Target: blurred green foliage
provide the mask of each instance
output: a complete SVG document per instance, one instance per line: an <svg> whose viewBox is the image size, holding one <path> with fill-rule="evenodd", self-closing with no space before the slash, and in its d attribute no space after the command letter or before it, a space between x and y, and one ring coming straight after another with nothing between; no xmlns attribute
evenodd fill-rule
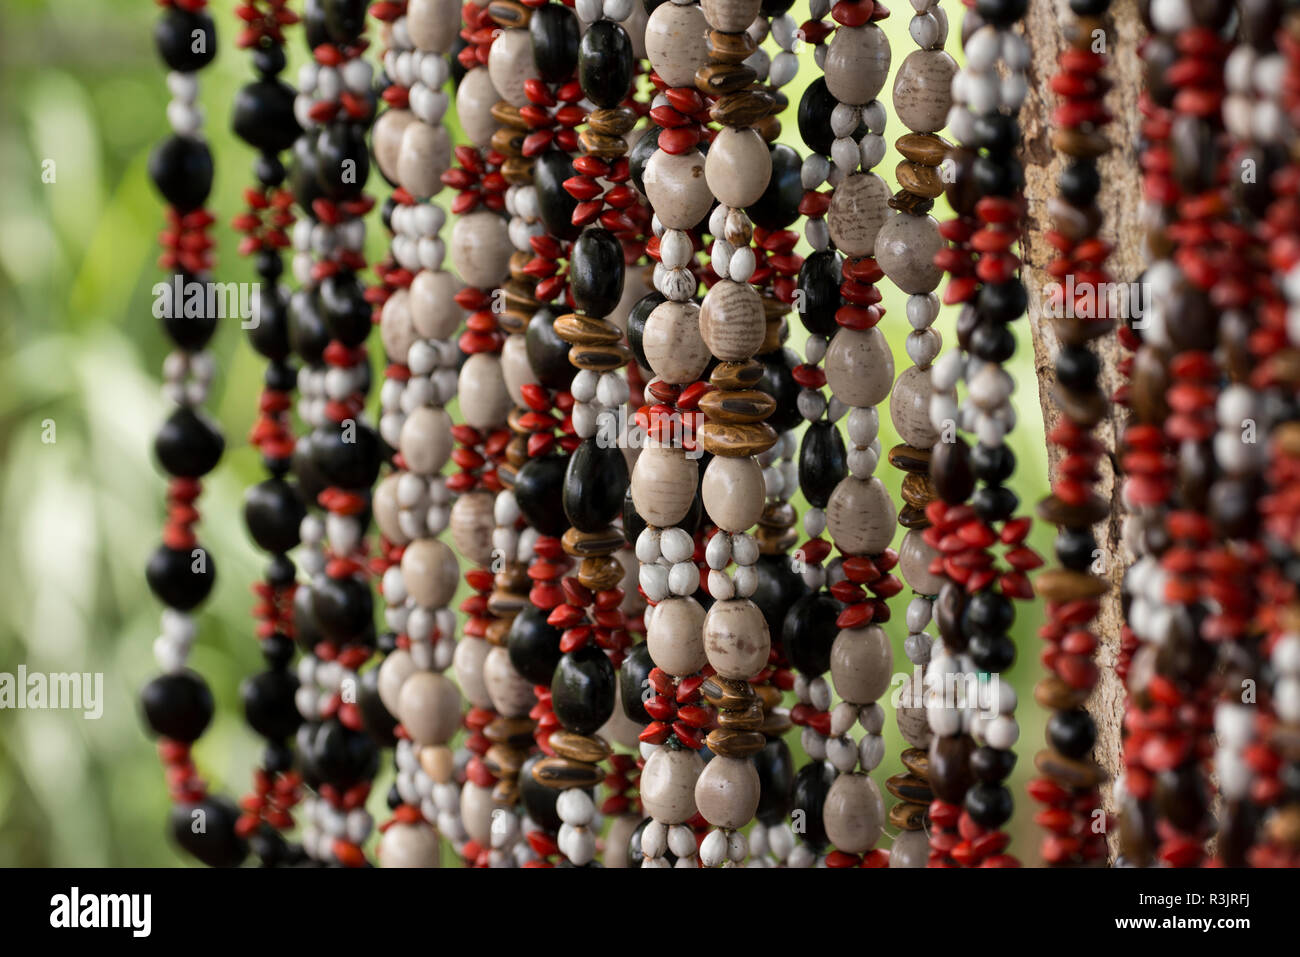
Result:
<svg viewBox="0 0 1300 957"><path fill-rule="evenodd" d="M0 623L0 670L103 672L105 709L99 721L62 711L0 711L0 865L170 865L184 862L163 837L167 798L158 759L137 718L136 691L155 671L151 649L160 613L142 578L162 520L163 481L152 462L151 438L167 409L158 389L158 370L167 348L150 309L162 209L145 173L148 150L166 134L164 73L152 49L151 30L159 8L145 0L5 0L0 23L0 168L9 187L0 193ZM197 749L197 761L215 788L236 796L245 790L258 752L255 738L242 724L237 685L260 666L249 614L260 558L246 537L241 518L242 489L261 474L245 437L253 417L262 364L230 321L212 343L221 370L208 406L227 432L227 456L206 487L200 536L218 563L218 586L203 612L193 665L206 676L218 701L219 716ZM251 153L229 130L228 104L251 72L245 55L234 47L234 0L214 0L221 44L217 62L200 76L217 173L210 207L218 216L218 279L245 282L255 279L226 223L242 208L241 191L250 179ZM1030 863L1036 856L1031 802L1022 794L1045 719L1029 692L1037 675L1039 605L1022 609L1015 634L1021 653L1010 676L1020 693L1021 757L1012 785L1018 796L1013 849ZM1047 491L1042 426L1028 336L1021 323L1021 347L1014 364L1021 420L1012 443L1020 459L1019 488L1026 511ZM902 297L883 286L899 371L909 364L902 346ZM884 24L894 42L895 68L911 48L905 6ZM897 756L903 746L891 719L886 732L890 755L876 776L879 781L901 769ZM902 594L889 630L895 641L896 669L904 672ZM300 29L290 32L290 81L306 54ZM812 75L810 50L803 51L804 69L789 90L793 103ZM385 238L376 221L370 232L371 258L381 256ZM803 153L791 114L782 138ZM1033 542L1047 554L1051 530L1039 526ZM882 441L887 448L898 440L882 413ZM884 480L896 494L901 475L882 466ZM889 180L898 155L892 151L879 170ZM374 811L381 817L384 786L376 789ZM954 317L945 314L938 327L950 334ZM891 116L888 137L904 132Z"/></svg>

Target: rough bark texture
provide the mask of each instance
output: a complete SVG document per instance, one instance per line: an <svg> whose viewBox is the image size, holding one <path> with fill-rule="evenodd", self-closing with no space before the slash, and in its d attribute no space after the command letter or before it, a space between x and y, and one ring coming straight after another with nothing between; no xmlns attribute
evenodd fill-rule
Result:
<svg viewBox="0 0 1300 957"><path fill-rule="evenodd" d="M1052 280L1044 270L1055 253L1044 237L1051 225L1046 206L1056 192L1056 180L1064 160L1050 146L1050 119L1057 102L1049 86L1064 39L1063 28L1075 19L1066 0L1031 0L1025 25L1033 52L1028 98L1022 111L1028 216L1023 241L1024 275L1029 295L1029 318L1042 412L1049 431L1061 415L1052 399L1057 341L1049 318L1044 315L1045 285ZM1112 148L1100 165L1103 187L1098 200L1104 214L1103 237L1116 246L1108 267L1116 282L1134 282L1143 268L1139 209L1141 187L1136 152L1139 122L1137 102L1143 81L1137 49L1145 32L1138 18L1136 0L1115 0L1110 9L1105 40L1113 88L1106 101L1114 118L1107 129ZM1095 530L1112 589L1095 624L1101 647L1097 655L1102 676L1089 704L1098 725L1097 759L1113 778L1119 766L1124 689L1113 669L1119 649L1120 624L1119 587L1126 560L1120 535L1123 512L1120 491L1113 479L1114 454L1122 431L1123 409L1119 409L1095 431L1098 437L1111 451L1111 461L1103 464L1103 479L1097 492L1112 503L1111 521ZM1103 387L1112 392L1120 383L1115 369L1124 352L1113 337L1097 342L1103 370ZM1115 811L1111 784L1102 789L1107 810ZM1059 449L1048 449L1053 470L1060 457ZM1117 828L1109 836L1112 858L1116 852Z"/></svg>

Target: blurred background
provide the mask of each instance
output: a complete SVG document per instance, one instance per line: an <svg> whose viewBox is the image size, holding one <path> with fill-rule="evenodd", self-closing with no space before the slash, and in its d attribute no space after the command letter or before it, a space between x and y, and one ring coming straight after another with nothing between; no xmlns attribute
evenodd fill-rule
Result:
<svg viewBox="0 0 1300 957"><path fill-rule="evenodd" d="M0 710L0 866L168 866L189 863L164 838L167 797L159 761L139 722L136 691L156 672L151 649L160 610L144 582L143 567L161 528L163 481L152 460L151 437L168 409L159 391L159 369L167 348L151 310L162 209L145 172L149 149L166 134L164 74L150 36L159 8L145 0L6 0L0 11L0 171L8 187L0 193L0 672L103 672L103 717L89 721L78 711ZM249 610L260 561L242 526L242 489L262 476L247 439L263 367L233 319L212 340L219 371L208 406L227 434L227 456L205 484L201 538L214 554L219 574L190 663L205 676L217 700L218 716L195 750L198 763L215 790L236 796L246 791L258 748L242 721L238 683L260 665ZM242 208L241 191L250 180L251 152L229 130L229 104L251 73L247 55L235 47L234 0L214 0L209 8L218 25L220 55L200 77L217 174L209 207L218 217L218 281L254 281L227 223ZM1046 719L1030 693L1039 672L1037 631L1043 608L1033 603L1021 609L1014 636L1021 651L1009 677L1020 693L1020 760L1010 784L1017 799L1011 852L1036 863L1034 804L1023 794ZM1011 441L1020 461L1017 483L1025 513L1048 491L1042 423L1026 325L1017 323L1021 343L1013 365L1020 422ZM894 44L894 68L912 48L905 4L882 24ZM901 345L902 298L882 282L899 372L910 364ZM901 740L891 718L887 724L888 757L874 775L879 783L900 770ZM905 593L894 599L895 670L910 670L903 653ZM811 50L805 47L801 73L787 89L793 104L813 74ZM302 31L291 28L289 83L306 54ZM376 218L369 235L371 261L382 257L385 239ZM1031 543L1050 556L1051 529L1039 523ZM805 154L791 114L781 138ZM373 812L382 821L386 778L374 791ZM880 475L896 495L902 474L884 466ZM882 441L887 449L899 440L882 413ZM877 170L889 181L898 158L893 150ZM947 313L937 326L950 343L954 317ZM891 114L887 140L905 132ZM807 0L798 0L792 13L805 20ZM957 54L956 12L948 49ZM797 321L790 344L801 350ZM386 190L376 171L370 188Z"/></svg>

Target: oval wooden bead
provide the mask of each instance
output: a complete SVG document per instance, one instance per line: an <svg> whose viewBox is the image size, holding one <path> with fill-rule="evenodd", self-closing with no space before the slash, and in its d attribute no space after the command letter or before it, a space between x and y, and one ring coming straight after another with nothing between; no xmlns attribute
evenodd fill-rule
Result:
<svg viewBox="0 0 1300 957"><path fill-rule="evenodd" d="M729 33L740 33L746 31L757 16L761 5L761 0L702 0L701 6L705 18L712 29Z"/></svg>
<svg viewBox="0 0 1300 957"><path fill-rule="evenodd" d="M650 158L646 165L643 178L646 195L662 224L668 229L691 230L709 213L714 199L705 176L705 159L696 148L675 156L659 148Z"/></svg>
<svg viewBox="0 0 1300 957"><path fill-rule="evenodd" d="M880 626L871 625L863 628L841 630L834 641L831 651L831 676L837 694L845 701L859 705L870 704L880 699L889 688L892 676L893 656L889 638Z"/></svg>
<svg viewBox="0 0 1300 957"><path fill-rule="evenodd" d="M887 218L877 234L874 245L874 255L881 268L901 291L908 294L924 294L932 291L938 286L944 271L934 265L934 258L944 244L939 232L937 220L927 215L919 216L901 212Z"/></svg>
<svg viewBox="0 0 1300 957"><path fill-rule="evenodd" d="M688 458L684 449L648 444L639 454L631 480L631 491L636 512L647 523L661 528L675 525L687 515L694 500L698 481L698 459Z"/></svg>
<svg viewBox="0 0 1300 957"><path fill-rule="evenodd" d="M378 482L372 497L372 510L375 523L381 534L390 542L397 545L405 545L410 538L403 532L399 519L400 510L397 504L396 490L399 477L396 473L390 473Z"/></svg>
<svg viewBox="0 0 1300 957"><path fill-rule="evenodd" d="M826 510L828 529L836 546L847 555L876 555L888 548L893 536L896 514L892 498L878 478L858 479L850 475L842 480L831 494Z"/></svg>
<svg viewBox="0 0 1300 957"><path fill-rule="evenodd" d="M390 109L383 112L375 122L372 131L373 151L377 165L385 178L391 182L400 182L399 167L403 137L406 130L412 123L419 122L408 109Z"/></svg>
<svg viewBox="0 0 1300 957"><path fill-rule="evenodd" d="M507 337L501 352L501 364L503 377L508 394L516 406L527 407L521 390L525 385L534 384L538 381L528 357L526 339L523 334L515 334Z"/></svg>
<svg viewBox="0 0 1300 957"><path fill-rule="evenodd" d="M894 366L892 352L881 331L876 326L863 330L841 328L832 339L827 351L824 364L827 383L836 397L851 407L869 407L878 404L889 395L894 376Z"/></svg>
<svg viewBox="0 0 1300 957"><path fill-rule="evenodd" d="M899 833L894 839L890 848L889 867L894 868L927 868L930 852L929 835L923 830L906 830Z"/></svg>
<svg viewBox="0 0 1300 957"><path fill-rule="evenodd" d="M462 788L460 805L461 815L461 822L470 838L483 846L489 846L491 838L491 826L494 814L501 806L494 798L493 789L489 787L481 787L468 780Z"/></svg>
<svg viewBox="0 0 1300 957"><path fill-rule="evenodd" d="M860 854L872 849L882 834L885 815L883 797L875 781L863 773L839 774L828 792L822 814L827 836L838 850L853 854Z"/></svg>
<svg viewBox="0 0 1300 957"><path fill-rule="evenodd" d="M698 810L709 823L722 828L741 828L749 823L757 810L760 792L760 781L757 769L751 759L715 755L707 764L695 783L694 798Z"/></svg>
<svg viewBox="0 0 1300 957"><path fill-rule="evenodd" d="M700 671L709 662L704 647L703 630L706 612L694 597L672 597L659 602L655 607L647 628L647 640L651 657L656 666L671 675L685 677Z"/></svg>
<svg viewBox="0 0 1300 957"><path fill-rule="evenodd" d="M748 457L730 458L715 456L706 468L701 487L703 505L709 517L720 529L732 533L744 532L758 522L765 505L766 489L761 467L755 459Z"/></svg>
<svg viewBox="0 0 1300 957"><path fill-rule="evenodd" d="M408 415L403 424L398 444L408 470L420 475L436 475L450 458L453 444L451 435L452 421L447 412L439 407L424 406Z"/></svg>
<svg viewBox="0 0 1300 957"><path fill-rule="evenodd" d="M381 310L381 318L380 331L385 353L389 361L405 365L410 348L418 338L412 320L409 294L406 290L398 289L390 297Z"/></svg>
<svg viewBox="0 0 1300 957"><path fill-rule="evenodd" d="M761 422L776 408L776 400L768 393L757 390L740 390L736 391L714 390L702 397L699 402L699 407L711 421L732 424Z"/></svg>
<svg viewBox="0 0 1300 957"><path fill-rule="evenodd" d="M486 491L477 491L461 495L452 507L449 524L456 550L475 564L487 565L492 559L492 534L495 528L494 509L494 495Z"/></svg>
<svg viewBox="0 0 1300 957"><path fill-rule="evenodd" d="M453 297L463 286L453 274L444 270L421 270L414 278L408 292L412 322L417 333L425 339L448 339L456 333L463 319L463 311L455 302Z"/></svg>
<svg viewBox="0 0 1300 957"><path fill-rule="evenodd" d="M465 134L475 146L487 147L500 124L492 114L492 108L500 98L494 86L487 67L476 67L467 73L456 90L455 101L457 117Z"/></svg>
<svg viewBox="0 0 1300 957"><path fill-rule="evenodd" d="M433 745L444 744L456 734L460 727L461 695L455 684L437 671L416 671L403 683L399 698L399 712L397 716L412 740L421 745Z"/></svg>
<svg viewBox="0 0 1300 957"><path fill-rule="evenodd" d="M512 250L506 221L496 213L480 210L457 218L453 227L451 249L454 268L466 284L483 289L492 289L502 284L509 276L509 263Z"/></svg>
<svg viewBox="0 0 1300 957"><path fill-rule="evenodd" d="M924 541L920 530L911 529L905 535L899 549L899 571L905 582L916 592L923 595L937 595L945 579L928 571L931 561L939 555L939 551Z"/></svg>
<svg viewBox="0 0 1300 957"><path fill-rule="evenodd" d="M506 29L498 33L489 50L488 69L493 85L502 99L516 107L523 107L530 104L525 92L526 80L537 78L538 74L534 60L530 33L523 29Z"/></svg>
<svg viewBox="0 0 1300 957"><path fill-rule="evenodd" d="M499 357L491 353L474 353L464 363L458 381L461 414L465 423L477 429L488 430L504 424L510 407L511 399L506 387Z"/></svg>
<svg viewBox="0 0 1300 957"><path fill-rule="evenodd" d="M377 850L377 856L380 866L387 868L436 868L440 866L440 838L438 832L430 825L422 821L414 824L394 822L382 833Z"/></svg>
<svg viewBox="0 0 1300 957"><path fill-rule="evenodd" d="M645 811L657 821L667 825L682 824L696 814L695 785L704 768L704 763L697 751L661 747L650 755L642 771L638 785L641 801Z"/></svg>
<svg viewBox="0 0 1300 957"><path fill-rule="evenodd" d="M459 686L469 703L476 708L492 708L492 703L487 688L484 673L485 661L493 646L482 639L465 635L456 645L453 657L453 666Z"/></svg>
<svg viewBox="0 0 1300 957"><path fill-rule="evenodd" d="M653 372L665 382L671 384L688 384L697 380L703 373L710 359L710 352L701 334L700 307L693 302L677 302L670 300L658 304L647 318L642 335L642 349Z"/></svg>
<svg viewBox="0 0 1300 957"><path fill-rule="evenodd" d="M709 57L707 41L708 25L703 12L698 5L681 5L674 3L662 3L649 16L645 32L645 50L653 69L669 87L693 87L696 71L707 62Z"/></svg>
<svg viewBox="0 0 1300 957"><path fill-rule="evenodd" d="M409 0L405 17L408 34L416 49L428 53L445 53L451 50L457 38L461 22L459 0Z"/></svg>
<svg viewBox="0 0 1300 957"><path fill-rule="evenodd" d="M419 120L407 124L403 132L397 163L397 182L417 199L428 198L442 189L441 177L451 165L451 141L447 130L443 125L432 126Z"/></svg>
<svg viewBox="0 0 1300 957"><path fill-rule="evenodd" d="M459 580L458 562L454 552L441 540L433 538L421 538L405 547L401 561L403 580L409 594L416 604L428 608L438 608L446 606L453 599Z"/></svg>
<svg viewBox="0 0 1300 957"><path fill-rule="evenodd" d="M899 119L911 130L918 133L934 133L944 128L952 105L951 86L957 67L955 60L943 50L915 50L906 57L896 74L892 94L894 109Z"/></svg>
<svg viewBox="0 0 1300 957"><path fill-rule="evenodd" d="M722 361L742 361L752 357L762 344L767 329L761 297L748 282L740 283L729 280L723 280L716 283L705 296L699 311L699 332L711 353Z"/></svg>
<svg viewBox="0 0 1300 957"><path fill-rule="evenodd" d="M511 664L506 647L496 646L487 655L484 666L485 683L494 707L499 714L509 718L525 717L536 701L533 685L520 675Z"/></svg>
<svg viewBox="0 0 1300 957"><path fill-rule="evenodd" d="M858 27L839 26L830 42L824 64L825 79L828 90L840 102L852 105L864 105L875 99L882 89L888 76L891 60L890 44L883 31L872 23Z"/></svg>
<svg viewBox="0 0 1300 957"><path fill-rule="evenodd" d="M722 127L709 147L705 164L706 180L710 189L719 202L734 208L744 208L756 202L766 190L772 171L770 148L755 129Z"/></svg>
<svg viewBox="0 0 1300 957"><path fill-rule="evenodd" d="M877 234L891 212L887 204L890 197L889 187L878 174L859 172L849 176L835 189L827 214L827 223L831 238L842 253L851 258L873 255Z"/></svg>
<svg viewBox="0 0 1300 957"><path fill-rule="evenodd" d="M747 598L715 601L706 614L703 627L704 647L709 662L721 677L747 681L766 667L771 648L766 620L758 606Z"/></svg>
<svg viewBox="0 0 1300 957"><path fill-rule="evenodd" d="M915 448L932 448L938 440L938 434L932 424L929 410L933 389L930 372L912 365L901 373L890 395L890 418L903 441Z"/></svg>

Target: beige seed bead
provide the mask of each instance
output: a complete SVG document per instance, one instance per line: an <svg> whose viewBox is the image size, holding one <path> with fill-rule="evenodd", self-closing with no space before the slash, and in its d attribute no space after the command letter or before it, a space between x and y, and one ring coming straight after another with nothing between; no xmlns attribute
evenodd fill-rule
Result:
<svg viewBox="0 0 1300 957"><path fill-rule="evenodd" d="M838 249L850 258L873 255L877 234L891 212L887 204L891 194L888 185L876 173L860 172L849 176L835 189L827 213L827 223L830 235Z"/></svg>
<svg viewBox="0 0 1300 957"><path fill-rule="evenodd" d="M372 506L375 523L382 535L390 542L396 545L404 545L411 539L403 532L399 519L399 508L397 502L396 488L399 477L396 473L391 473L378 482L373 495Z"/></svg>
<svg viewBox="0 0 1300 957"><path fill-rule="evenodd" d="M421 768L428 777L436 784L450 783L454 779L455 769L455 758L453 750L445 745L424 746L419 750L418 757Z"/></svg>
<svg viewBox="0 0 1300 957"><path fill-rule="evenodd" d="M930 562L939 555L938 550L924 541L919 529L911 529L905 535L899 549L899 570L905 582L916 592L923 595L937 595L944 581L943 577L932 574L929 570Z"/></svg>
<svg viewBox="0 0 1300 957"><path fill-rule="evenodd" d="M418 338L411 315L409 294L406 290L398 289L390 297L382 308L380 330L382 343L389 361L405 365L410 348Z"/></svg>
<svg viewBox="0 0 1300 957"><path fill-rule="evenodd" d="M407 416L400 432L398 445L409 471L420 475L429 476L437 474L449 459L453 445L451 431L453 423L450 416L443 408L426 406L417 409Z"/></svg>
<svg viewBox="0 0 1300 957"><path fill-rule="evenodd" d="M512 334L507 337L501 352L501 364L505 385L510 398L516 406L526 407L522 391L524 386L538 382L528 357L526 339L523 334Z"/></svg>
<svg viewBox="0 0 1300 957"><path fill-rule="evenodd" d="M453 656L453 666L458 683L469 704L477 708L492 708L492 703L484 677L485 661L493 646L483 639L466 636L457 643Z"/></svg>
<svg viewBox="0 0 1300 957"><path fill-rule="evenodd" d="M463 311L455 302L453 297L462 287L456 276L445 270L421 270L414 279L409 289L409 305L415 330L422 337L428 339L448 339L456 333L463 318Z"/></svg>
<svg viewBox="0 0 1300 957"><path fill-rule="evenodd" d="M883 271L902 292L909 294L924 294L933 291L939 284L943 271L934 265L934 258L943 244L936 219L929 216L918 216L900 212L888 218L878 232L874 245L875 257Z"/></svg>
<svg viewBox="0 0 1300 957"><path fill-rule="evenodd" d="M466 135L475 146L484 147L488 146L499 125L492 113L492 108L500 99L486 67L476 67L467 73L456 90L455 101L457 117Z"/></svg>
<svg viewBox="0 0 1300 957"><path fill-rule="evenodd" d="M672 597L658 603L652 614L647 632L647 640L650 655L656 666L671 675L685 677L700 671L709 662L705 652L703 632L705 620L704 608L692 597Z"/></svg>
<svg viewBox="0 0 1300 957"><path fill-rule="evenodd" d="M712 29L727 33L739 33L747 30L757 16L762 0L702 0L702 7L704 15Z"/></svg>
<svg viewBox="0 0 1300 957"><path fill-rule="evenodd" d="M882 89L888 76L891 60L890 44L883 31L874 24L869 23L859 27L839 27L835 31L825 57L824 70L828 90L840 102L852 105L864 105L875 99Z"/></svg>
<svg viewBox="0 0 1300 957"><path fill-rule="evenodd" d="M929 748L932 737L924 704L924 690L922 682L916 682L914 673L900 689L901 697L900 705L896 710L897 723L901 735L910 746L924 750Z"/></svg>
<svg viewBox="0 0 1300 957"><path fill-rule="evenodd" d="M658 149L646 164L643 178L646 195L662 224L669 229L691 230L708 214L714 199L705 176L705 159L696 148L682 154L674 155Z"/></svg>
<svg viewBox="0 0 1300 957"><path fill-rule="evenodd" d="M536 702L533 685L520 675L513 666L506 648L498 646L489 651L484 666L484 677L489 695L497 712L507 718L524 717Z"/></svg>
<svg viewBox="0 0 1300 957"><path fill-rule="evenodd" d="M766 329L764 310L761 298L750 284L723 280L716 283L705 296L699 311L699 332L711 353L722 361L743 361L754 355L764 341Z"/></svg>
<svg viewBox="0 0 1300 957"><path fill-rule="evenodd" d="M390 714L398 714L401 689L407 678L417 670L415 663L410 654L405 650L398 648L385 657L379 668L377 690L381 701Z"/></svg>
<svg viewBox="0 0 1300 957"><path fill-rule="evenodd" d="M373 127L372 136L374 157L381 172L390 182L401 182L398 171L404 132L414 122L419 122L409 110L401 109L389 109L380 114Z"/></svg>
<svg viewBox="0 0 1300 957"><path fill-rule="evenodd" d="M875 625L865 627L841 630L833 643L831 651L831 674L835 690L843 700L860 705L869 704L881 698L890 686L892 673L893 655L889 639L883 629Z"/></svg>
<svg viewBox="0 0 1300 957"><path fill-rule="evenodd" d="M883 832L884 810L883 798L877 784L865 774L839 774L827 794L823 810L823 818L827 836L837 849L849 853L860 854L873 848Z"/></svg>
<svg viewBox="0 0 1300 957"><path fill-rule="evenodd" d="M850 475L841 480L832 493L826 509L828 529L836 546L846 555L876 555L888 548L893 537L897 515L893 500L879 478L859 479Z"/></svg>
<svg viewBox="0 0 1300 957"><path fill-rule="evenodd" d="M506 221L496 213L480 210L457 218L453 228L451 249L454 268L466 284L485 289L492 289L502 284L509 276L509 260L512 252Z"/></svg>
<svg viewBox="0 0 1300 957"><path fill-rule="evenodd" d="M669 87L694 87L695 72L709 60L707 40L708 24L699 6L665 3L658 6L649 17L645 32L645 48L653 69Z"/></svg>
<svg viewBox="0 0 1300 957"><path fill-rule="evenodd" d="M483 846L489 846L491 838L491 825L494 813L500 806L493 796L493 788L481 787L469 781L461 789L461 822L470 838Z"/></svg>
<svg viewBox="0 0 1300 957"><path fill-rule="evenodd" d="M695 302L675 302L670 300L661 303L653 309L645 324L642 341L646 358L655 374L669 384L688 384L697 380L708 365L710 353L701 334L700 308Z"/></svg>
<svg viewBox="0 0 1300 957"><path fill-rule="evenodd" d="M889 868L927 868L930 852L929 837L924 830L904 830L895 837L890 849Z"/></svg>
<svg viewBox="0 0 1300 957"><path fill-rule="evenodd" d="M842 328L837 331L828 348L825 358L825 371L828 384L836 397L849 406L862 408L874 406L884 400L889 394L894 377L894 360L888 343L877 326L862 330Z"/></svg>
<svg viewBox="0 0 1300 957"><path fill-rule="evenodd" d="M957 67L955 60L943 50L915 50L906 57L896 74L893 89L893 104L899 120L913 132L926 133L938 132L944 128L952 105L951 86Z"/></svg>
<svg viewBox="0 0 1300 957"><path fill-rule="evenodd" d="M533 57L531 36L527 29L507 29L498 32L489 50L488 69L494 86L502 99L516 107L523 107L530 104L525 91L525 81L539 77Z"/></svg>
<svg viewBox="0 0 1300 957"><path fill-rule="evenodd" d="M460 0L409 0L406 12L407 31L411 41L417 49L423 52L447 53L454 45L460 26Z"/></svg>
<svg viewBox="0 0 1300 957"><path fill-rule="evenodd" d="M678 750L662 747L652 753L646 762L639 780L639 791L644 810L656 820L667 825L682 824L695 815L696 807L694 794L696 783L704 768L704 763L697 751L683 749Z"/></svg>
<svg viewBox="0 0 1300 957"><path fill-rule="evenodd" d="M704 623L704 646L709 662L719 674L726 678L749 680L767 665L771 648L766 620L757 605L748 598L714 602L707 612Z"/></svg>
<svg viewBox="0 0 1300 957"><path fill-rule="evenodd" d="M380 866L386 868L436 868L440 866L439 834L430 825L423 823L408 824L395 822L384 831L380 840L377 853Z"/></svg>
<svg viewBox="0 0 1300 957"><path fill-rule="evenodd" d="M934 446L939 437L931 422L929 408L933 390L931 376L928 371L912 365L900 375L890 396L890 415L895 427L903 441L914 448L928 449Z"/></svg>
<svg viewBox="0 0 1300 957"><path fill-rule="evenodd" d="M734 534L746 531L758 521L764 509L766 490L761 467L755 458L714 456L707 467L701 486L703 505L709 517L720 529Z"/></svg>
<svg viewBox="0 0 1300 957"><path fill-rule="evenodd" d="M409 595L418 605L428 608L438 608L446 606L454 596L459 580L459 569L455 553L441 540L433 538L421 538L405 547L401 561L403 579Z"/></svg>
<svg viewBox="0 0 1300 957"><path fill-rule="evenodd" d="M422 745L444 744L456 734L460 725L461 697L456 685L443 675L433 671L416 671L403 684L399 699L399 720L414 741Z"/></svg>
<svg viewBox="0 0 1300 957"><path fill-rule="evenodd" d="M442 189L441 177L451 165L451 145L449 133L443 125L432 126L418 119L406 126L402 138L397 165L397 182L417 199L428 198Z"/></svg>
<svg viewBox="0 0 1300 957"><path fill-rule="evenodd" d="M494 495L486 491L477 491L461 495L452 507L449 523L454 544L457 551L475 564L486 565L492 560L492 534L495 528L494 507Z"/></svg>
<svg viewBox="0 0 1300 957"><path fill-rule="evenodd" d="M500 357L491 353L475 353L468 358L462 367L458 382L458 390L461 413L466 424L481 430L489 430L505 424L511 403L511 397L506 387Z"/></svg>
<svg viewBox="0 0 1300 957"><path fill-rule="evenodd" d="M717 755L708 762L695 784L695 801L701 815L714 826L725 828L742 828L752 820L757 809L760 795L760 781L754 762L748 758L736 758Z"/></svg>
<svg viewBox="0 0 1300 957"><path fill-rule="evenodd" d="M705 169L708 186L720 203L735 208L743 208L752 204L762 197L771 176L771 153L765 141L755 129L723 127L710 145L706 158Z"/></svg>
<svg viewBox="0 0 1300 957"><path fill-rule="evenodd" d="M648 444L641 452L631 478L631 490L636 511L647 523L661 528L675 525L685 517L694 499L698 481L698 459L688 458L684 449Z"/></svg>

